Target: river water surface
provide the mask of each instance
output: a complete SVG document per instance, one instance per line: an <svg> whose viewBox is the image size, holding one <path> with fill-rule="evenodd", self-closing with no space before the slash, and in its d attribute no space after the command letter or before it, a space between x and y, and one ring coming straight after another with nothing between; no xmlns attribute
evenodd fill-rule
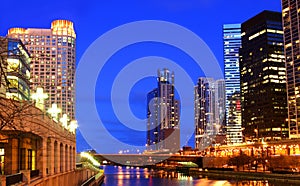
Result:
<svg viewBox="0 0 300 186"><path fill-rule="evenodd" d="M212 178L203 178L197 177L197 178L184 175L180 173L175 173L157 172L152 170L139 168L115 166L104 166L105 178L103 186L293 186L295 185L284 183L273 183L266 181L257 181L245 180L241 181L231 180L219 180Z"/></svg>

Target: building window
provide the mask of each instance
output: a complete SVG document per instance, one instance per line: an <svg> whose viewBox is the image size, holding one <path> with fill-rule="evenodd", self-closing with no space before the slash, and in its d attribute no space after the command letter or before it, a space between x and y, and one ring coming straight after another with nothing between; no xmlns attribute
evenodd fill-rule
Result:
<svg viewBox="0 0 300 186"><path fill-rule="evenodd" d="M28 163L28 170L34 170L32 168L33 160L32 156L33 152L32 154L33 151L30 149L28 149L28 153L27 157Z"/></svg>

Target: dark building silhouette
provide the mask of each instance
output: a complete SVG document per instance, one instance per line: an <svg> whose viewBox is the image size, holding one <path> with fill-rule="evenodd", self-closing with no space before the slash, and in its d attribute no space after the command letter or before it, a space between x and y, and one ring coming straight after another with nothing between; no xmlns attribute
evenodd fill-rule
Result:
<svg viewBox="0 0 300 186"><path fill-rule="evenodd" d="M275 139L280 139L288 137L288 129L285 121L287 117L286 90L286 72L284 55L282 22L281 13L268 11L264 11L243 23L241 27L242 33L242 46L239 53L240 55L241 82L242 116L242 124L244 128L243 134L246 139L261 139L268 140Z"/></svg>

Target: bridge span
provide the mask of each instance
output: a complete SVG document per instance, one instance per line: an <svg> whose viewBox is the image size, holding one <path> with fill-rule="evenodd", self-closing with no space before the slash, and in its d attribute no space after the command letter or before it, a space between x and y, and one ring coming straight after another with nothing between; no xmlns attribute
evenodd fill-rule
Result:
<svg viewBox="0 0 300 186"><path fill-rule="evenodd" d="M93 156L99 161L101 162L106 161L110 164L116 165L135 166L143 166L152 165L163 162L165 163L180 162L192 162L196 164L200 167L202 167L203 156L189 155L165 154L94 154Z"/></svg>

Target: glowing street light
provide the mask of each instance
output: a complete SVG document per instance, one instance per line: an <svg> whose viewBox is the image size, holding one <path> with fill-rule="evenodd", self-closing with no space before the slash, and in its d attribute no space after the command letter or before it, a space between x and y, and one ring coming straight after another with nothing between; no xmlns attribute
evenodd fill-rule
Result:
<svg viewBox="0 0 300 186"><path fill-rule="evenodd" d="M56 103L53 103L51 108L49 108L47 112L50 114L54 121L58 122L58 116L60 112L61 114L61 109L59 108L58 107Z"/></svg>
<svg viewBox="0 0 300 186"><path fill-rule="evenodd" d="M69 125L68 127L69 131L75 134L75 132L78 127L78 125L77 120L72 120Z"/></svg>
<svg viewBox="0 0 300 186"><path fill-rule="evenodd" d="M44 111L45 107L44 100L48 98L48 96L45 92L44 94L43 88L39 87L36 90L36 92L32 94L32 99L35 100L35 106L43 111Z"/></svg>
<svg viewBox="0 0 300 186"><path fill-rule="evenodd" d="M258 140L258 129L254 129L255 135L256 133L256 137Z"/></svg>
<svg viewBox="0 0 300 186"><path fill-rule="evenodd" d="M64 117L60 118L60 122L61 122L63 127L67 129L68 127L68 119L69 121L67 114L63 114L63 116Z"/></svg>

